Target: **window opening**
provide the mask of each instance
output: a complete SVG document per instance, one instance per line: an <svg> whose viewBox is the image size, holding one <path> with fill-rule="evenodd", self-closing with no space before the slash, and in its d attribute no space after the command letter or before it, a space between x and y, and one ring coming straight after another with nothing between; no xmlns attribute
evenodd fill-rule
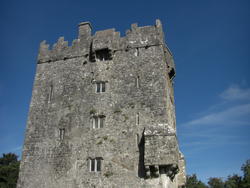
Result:
<svg viewBox="0 0 250 188"><path fill-rule="evenodd" d="M100 116L102 117L99 117L99 121L100 123L99 127L102 128L104 127L104 119L105 121L104 116Z"/></svg>
<svg viewBox="0 0 250 188"><path fill-rule="evenodd" d="M65 135L65 130L66 129L63 128L59 129L59 136L60 140L63 140Z"/></svg>
<svg viewBox="0 0 250 188"><path fill-rule="evenodd" d="M50 87L49 96L49 102L51 102L53 95L53 85L51 83Z"/></svg>
<svg viewBox="0 0 250 188"><path fill-rule="evenodd" d="M102 82L101 85L101 92L105 92L105 88L106 90L105 86L105 82Z"/></svg>
<svg viewBox="0 0 250 188"><path fill-rule="evenodd" d="M92 172L97 172L101 171L101 162L102 158L96 158L92 159L89 159L89 171Z"/></svg>
<svg viewBox="0 0 250 188"><path fill-rule="evenodd" d="M97 83L95 84L97 84L96 87L96 92L99 93L101 92L101 83L99 82Z"/></svg>
<svg viewBox="0 0 250 188"><path fill-rule="evenodd" d="M90 159L90 171L93 171L91 172L95 171L95 159Z"/></svg>
<svg viewBox="0 0 250 188"><path fill-rule="evenodd" d="M136 81L136 88L139 88L140 86L140 78L141 77L137 76Z"/></svg>
<svg viewBox="0 0 250 188"><path fill-rule="evenodd" d="M172 79L173 79L175 75L175 71L173 67L169 72L168 75L169 73L169 78Z"/></svg>
<svg viewBox="0 0 250 188"><path fill-rule="evenodd" d="M96 171L101 171L101 159L96 159Z"/></svg>
<svg viewBox="0 0 250 188"><path fill-rule="evenodd" d="M136 125L139 125L139 113L137 113L136 116Z"/></svg>
<svg viewBox="0 0 250 188"><path fill-rule="evenodd" d="M139 49L137 47L135 50L135 56L139 56Z"/></svg>
<svg viewBox="0 0 250 188"><path fill-rule="evenodd" d="M96 92L98 93L102 93L106 91L106 85L105 84L107 83L103 82L96 82Z"/></svg>
<svg viewBox="0 0 250 188"><path fill-rule="evenodd" d="M105 116L94 116L92 122L93 120L93 129L96 129L103 128L105 123Z"/></svg>
<svg viewBox="0 0 250 188"><path fill-rule="evenodd" d="M96 59L99 61L105 61L113 59L112 58L110 51L108 48L104 48L106 49L97 50L95 51L96 55Z"/></svg>

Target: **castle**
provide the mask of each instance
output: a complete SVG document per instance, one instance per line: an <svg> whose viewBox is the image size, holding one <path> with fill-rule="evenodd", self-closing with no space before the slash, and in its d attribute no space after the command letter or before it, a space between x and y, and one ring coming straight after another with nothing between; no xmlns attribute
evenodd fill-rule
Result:
<svg viewBox="0 0 250 188"><path fill-rule="evenodd" d="M156 19L156 25L139 27L134 23L124 37L120 37L120 33L112 29L97 31L93 36L90 22L83 22L79 24L79 37L73 41L71 47L61 36L51 50L44 40L40 45L37 66L31 101L18 183L17 188L176 188L185 187L185 163L184 158L179 149L176 133L176 124L173 85L173 79L175 75L175 67L172 54L166 46L161 21Z"/></svg>

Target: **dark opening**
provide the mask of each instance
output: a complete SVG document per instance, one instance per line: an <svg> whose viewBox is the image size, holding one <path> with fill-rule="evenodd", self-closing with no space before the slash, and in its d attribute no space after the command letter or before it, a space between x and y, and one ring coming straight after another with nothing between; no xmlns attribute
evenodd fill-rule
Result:
<svg viewBox="0 0 250 188"><path fill-rule="evenodd" d="M96 92L99 93L100 93L101 89L101 83L97 82L96 85L97 83L96 88Z"/></svg>
<svg viewBox="0 0 250 188"><path fill-rule="evenodd" d="M95 51L96 55L96 58L101 61L111 60L112 58L110 51L108 48L104 48L106 49L97 50Z"/></svg>
<svg viewBox="0 0 250 188"><path fill-rule="evenodd" d="M160 165L159 168L159 173L162 174L166 174L167 172L167 166L165 165Z"/></svg>
<svg viewBox="0 0 250 188"><path fill-rule="evenodd" d="M101 93L105 92L106 88L105 82L101 82L99 81L97 82L96 83L96 91L97 93Z"/></svg>
<svg viewBox="0 0 250 188"><path fill-rule="evenodd" d="M172 79L175 75L175 71L173 67L168 74L169 74L169 78Z"/></svg>
<svg viewBox="0 0 250 188"><path fill-rule="evenodd" d="M100 159L96 159L97 163L97 171L101 171L101 159L99 158Z"/></svg>
<svg viewBox="0 0 250 188"><path fill-rule="evenodd" d="M95 57L92 49L93 45L93 44L92 42L90 46L89 57L89 61L91 62L95 62Z"/></svg>
<svg viewBox="0 0 250 188"><path fill-rule="evenodd" d="M136 48L136 56L139 56L139 50L140 49Z"/></svg>
<svg viewBox="0 0 250 188"><path fill-rule="evenodd" d="M139 113L137 113L136 118L136 124L139 125Z"/></svg>
<svg viewBox="0 0 250 188"><path fill-rule="evenodd" d="M94 117L94 127L92 128L98 128L98 117Z"/></svg>
<svg viewBox="0 0 250 188"><path fill-rule="evenodd" d="M105 116L100 116L100 128L103 128L104 126Z"/></svg>
<svg viewBox="0 0 250 188"><path fill-rule="evenodd" d="M102 82L102 92L105 92L105 82Z"/></svg>
<svg viewBox="0 0 250 188"><path fill-rule="evenodd" d="M95 170L95 159L91 159L91 171L94 172Z"/></svg>
<svg viewBox="0 0 250 188"><path fill-rule="evenodd" d="M65 129L64 128L60 128L62 129L59 129L59 134L60 140L63 140L64 138L65 133Z"/></svg>

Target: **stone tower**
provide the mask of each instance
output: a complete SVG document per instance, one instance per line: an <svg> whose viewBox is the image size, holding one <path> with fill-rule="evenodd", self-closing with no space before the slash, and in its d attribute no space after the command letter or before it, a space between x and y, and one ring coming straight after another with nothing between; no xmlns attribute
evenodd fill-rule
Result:
<svg viewBox="0 0 250 188"><path fill-rule="evenodd" d="M40 46L36 72L31 101L18 183L18 188L161 188L170 188L185 187L185 165L184 158L179 149L176 134L176 124L173 85L173 79L175 75L175 67L172 55L165 43L161 22L156 19L156 25L139 27L134 23L124 37L120 37L120 33L112 29L97 31L93 36L91 32L92 28L89 22L79 23L79 37L73 41L70 47L62 36L51 50L44 40Z"/></svg>

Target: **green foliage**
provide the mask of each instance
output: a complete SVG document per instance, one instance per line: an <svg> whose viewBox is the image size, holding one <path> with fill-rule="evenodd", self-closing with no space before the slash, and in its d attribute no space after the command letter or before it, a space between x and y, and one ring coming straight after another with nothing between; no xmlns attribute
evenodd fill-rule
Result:
<svg viewBox="0 0 250 188"><path fill-rule="evenodd" d="M227 188L242 188L242 177L235 174L232 176L228 176L227 180L225 182L224 187Z"/></svg>
<svg viewBox="0 0 250 188"><path fill-rule="evenodd" d="M221 178L217 178L215 177L209 178L208 185L207 187L204 183L197 179L196 175L194 174L190 176L187 176L187 179L186 188L250 188L250 159L248 160L247 160L245 164L242 165L241 169L243 173L243 177L240 176L236 174L228 176L226 180L224 182Z"/></svg>
<svg viewBox="0 0 250 188"><path fill-rule="evenodd" d="M14 188L16 187L17 179L18 179L19 167L20 162L18 161L18 157L16 154L12 153L7 153L9 154L3 154L3 155L0 159L0 188Z"/></svg>
<svg viewBox="0 0 250 188"><path fill-rule="evenodd" d="M207 187L204 183L197 179L197 178L196 174L190 175L192 176L188 175L187 178L186 188L207 188Z"/></svg>
<svg viewBox="0 0 250 188"><path fill-rule="evenodd" d="M224 188L224 183L222 179L220 178L212 177L214 178L209 178L208 184L210 188Z"/></svg>
<svg viewBox="0 0 250 188"><path fill-rule="evenodd" d="M250 186L250 159L248 160L247 160L245 164L242 165L241 170L243 171L243 175L242 186L244 188L249 188Z"/></svg>

